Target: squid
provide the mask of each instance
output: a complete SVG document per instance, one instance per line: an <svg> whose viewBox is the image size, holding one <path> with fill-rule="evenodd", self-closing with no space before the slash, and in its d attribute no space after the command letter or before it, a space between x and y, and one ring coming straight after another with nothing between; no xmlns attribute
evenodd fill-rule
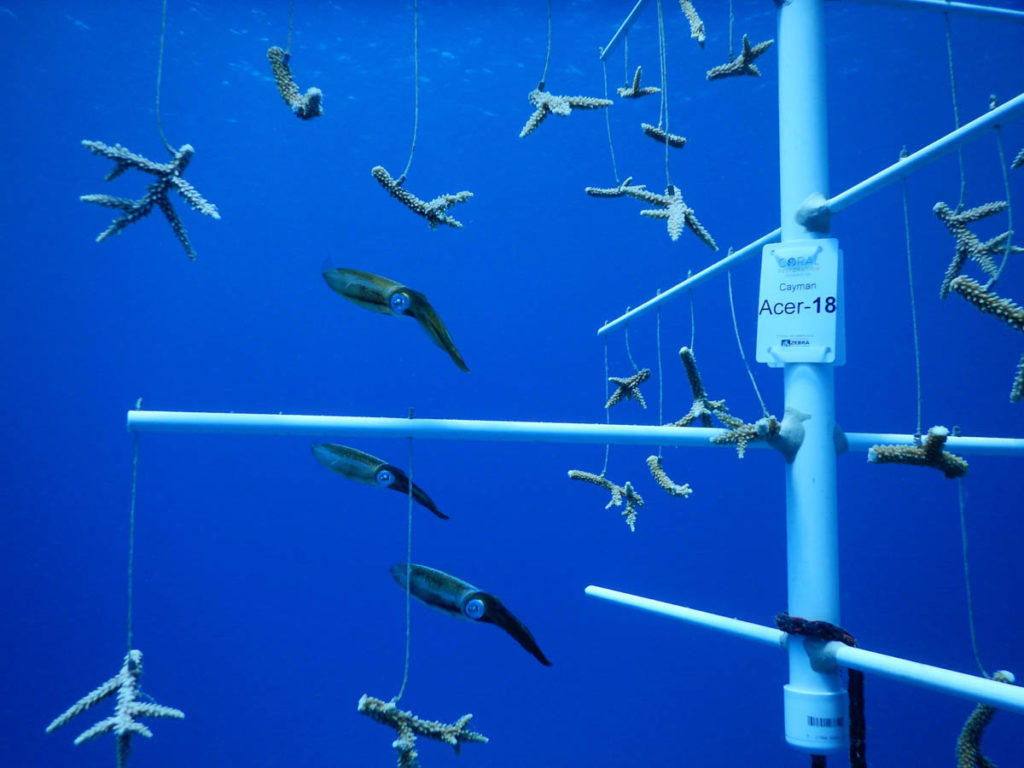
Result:
<svg viewBox="0 0 1024 768"><path fill-rule="evenodd" d="M431 498L418 486L411 482L403 471L379 458L353 448L333 443L315 443L310 450L321 464L345 477L368 485L388 488L407 495L411 485L413 498L437 516L447 520L449 516L441 512Z"/></svg>
<svg viewBox="0 0 1024 768"><path fill-rule="evenodd" d="M470 371L456 347L447 328L424 294L384 277L371 273L353 269L325 267L322 274L327 284L344 298L368 310L396 316L406 315L415 319L426 332L433 342L444 350L462 371Z"/></svg>
<svg viewBox="0 0 1024 768"><path fill-rule="evenodd" d="M479 590L472 585L456 577L439 570L422 565L401 563L391 567L391 573L396 582L420 601L451 616L494 624L502 628L526 650L545 666L552 666L545 656L527 627L509 611L497 597Z"/></svg>

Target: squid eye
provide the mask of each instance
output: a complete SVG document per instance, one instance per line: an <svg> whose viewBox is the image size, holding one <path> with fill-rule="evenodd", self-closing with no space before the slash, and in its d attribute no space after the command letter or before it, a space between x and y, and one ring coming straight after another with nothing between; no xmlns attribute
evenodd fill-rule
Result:
<svg viewBox="0 0 1024 768"><path fill-rule="evenodd" d="M376 481L378 485L388 487L392 485L395 479L393 473L387 469L381 469L376 474Z"/></svg>
<svg viewBox="0 0 1024 768"><path fill-rule="evenodd" d="M473 598L466 603L463 607L464 614L469 618L475 620L482 618L485 612L485 603L480 598Z"/></svg>
<svg viewBox="0 0 1024 768"><path fill-rule="evenodd" d="M399 291L392 294L389 299L389 306L392 312L396 314L400 314L410 307L410 299L407 293Z"/></svg>

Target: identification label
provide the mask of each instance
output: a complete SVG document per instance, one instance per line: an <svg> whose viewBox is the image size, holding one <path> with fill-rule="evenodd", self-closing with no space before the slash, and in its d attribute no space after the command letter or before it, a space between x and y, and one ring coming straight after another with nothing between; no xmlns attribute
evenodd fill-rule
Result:
<svg viewBox="0 0 1024 768"><path fill-rule="evenodd" d="M842 293L842 254L836 239L813 239L766 245L763 249L758 307L756 360L774 367L796 362L845 364L845 310Z"/></svg>

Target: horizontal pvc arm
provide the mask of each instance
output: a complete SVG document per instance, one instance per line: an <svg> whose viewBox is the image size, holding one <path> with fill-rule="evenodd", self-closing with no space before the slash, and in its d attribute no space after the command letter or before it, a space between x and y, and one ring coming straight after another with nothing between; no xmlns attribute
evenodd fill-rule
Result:
<svg viewBox="0 0 1024 768"><path fill-rule="evenodd" d="M877 173L829 199L825 206L829 213L837 213L884 187L894 183L952 152L983 133L1024 115L1024 93L1014 98ZM691 291L708 280L755 256L759 256L764 245L779 241L782 229L776 229L674 286L600 327L597 332L600 337L647 313L685 291Z"/></svg>
<svg viewBox="0 0 1024 768"><path fill-rule="evenodd" d="M1000 682L848 646L842 643L834 641L825 644L818 659L916 685L996 707L1024 714L1024 688ZM587 595L716 630L738 637L786 649L788 636L777 629L595 586L588 586L585 591Z"/></svg>
<svg viewBox="0 0 1024 768"><path fill-rule="evenodd" d="M157 432L283 435L456 440L703 447L711 446L710 438L727 430L713 428L516 421L439 419L193 412L130 410L127 415L127 430L134 432ZM1024 455L1024 439L950 437L945 446L956 453L991 455ZM866 450L876 444L913 444L913 435L852 433L845 436L851 450ZM763 441L751 442L749 447L767 447Z"/></svg>
<svg viewBox="0 0 1024 768"><path fill-rule="evenodd" d="M956 15L971 16L990 19L996 21L1013 21L1024 22L1024 11L958 2L948 2L944 0L852 0L853 2L864 5L887 6L909 11L924 11Z"/></svg>

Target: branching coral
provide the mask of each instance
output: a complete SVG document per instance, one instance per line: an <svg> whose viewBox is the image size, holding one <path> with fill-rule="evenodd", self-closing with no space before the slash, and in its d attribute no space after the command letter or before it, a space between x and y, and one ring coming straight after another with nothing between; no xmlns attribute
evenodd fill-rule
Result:
<svg viewBox="0 0 1024 768"><path fill-rule="evenodd" d="M960 457L943 450L949 435L949 430L941 426L933 426L928 432L923 445L878 445L870 447L867 458L869 463L893 463L932 467L940 470L948 478L962 477L968 470L968 463Z"/></svg>

